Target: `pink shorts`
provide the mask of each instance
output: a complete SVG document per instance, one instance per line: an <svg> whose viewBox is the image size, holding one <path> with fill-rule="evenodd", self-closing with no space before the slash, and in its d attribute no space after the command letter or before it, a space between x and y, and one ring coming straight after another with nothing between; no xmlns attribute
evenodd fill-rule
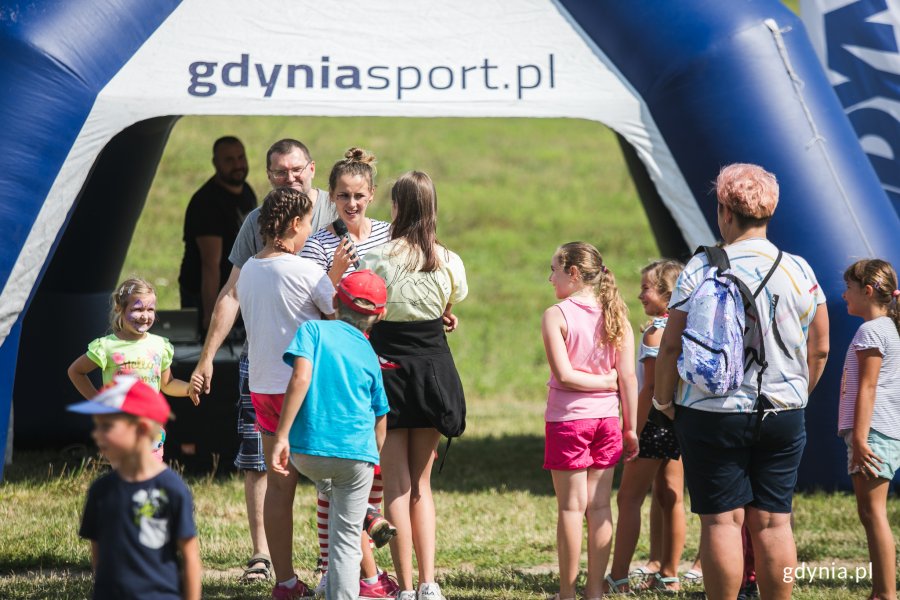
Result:
<svg viewBox="0 0 900 600"><path fill-rule="evenodd" d="M256 393L251 391L251 401L256 412L257 424L257 429L261 434L268 435L274 435L277 429L284 399L284 394L272 394Z"/></svg>
<svg viewBox="0 0 900 600"><path fill-rule="evenodd" d="M543 468L549 470L578 470L587 468L606 469L615 466L622 455L623 443L619 417L609 417L597 419L582 419L560 422L546 422L545 427L545 456Z"/></svg>

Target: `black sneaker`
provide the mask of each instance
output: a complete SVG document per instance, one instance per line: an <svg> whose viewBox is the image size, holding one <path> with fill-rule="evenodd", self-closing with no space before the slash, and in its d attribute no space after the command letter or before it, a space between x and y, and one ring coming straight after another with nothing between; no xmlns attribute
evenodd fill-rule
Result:
<svg viewBox="0 0 900 600"><path fill-rule="evenodd" d="M389 523L378 510L370 506L368 507L364 521L364 529L374 543L377 548L380 548L387 544L396 534L396 528Z"/></svg>

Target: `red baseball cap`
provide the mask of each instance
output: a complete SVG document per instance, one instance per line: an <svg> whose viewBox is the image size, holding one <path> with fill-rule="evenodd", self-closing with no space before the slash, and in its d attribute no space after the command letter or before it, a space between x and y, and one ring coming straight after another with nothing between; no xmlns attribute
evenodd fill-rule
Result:
<svg viewBox="0 0 900 600"><path fill-rule="evenodd" d="M380 314L384 312L387 296L386 285L382 278L370 270L357 270L344 277L337 289L337 294L343 304L357 312L365 314ZM373 309L362 307L354 302L359 299L364 300L375 305Z"/></svg>
<svg viewBox="0 0 900 600"><path fill-rule="evenodd" d="M170 406L162 395L152 387L135 377L122 375L116 377L108 384L101 389L99 394L90 400L74 404L67 407L69 411L85 414L104 414L125 413L141 417L146 417L162 425L166 423L170 416Z"/></svg>

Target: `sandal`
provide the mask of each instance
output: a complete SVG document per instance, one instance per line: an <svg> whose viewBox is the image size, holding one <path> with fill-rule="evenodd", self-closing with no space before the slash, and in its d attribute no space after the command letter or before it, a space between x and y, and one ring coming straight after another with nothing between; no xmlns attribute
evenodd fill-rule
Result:
<svg viewBox="0 0 900 600"><path fill-rule="evenodd" d="M627 577L618 580L614 580L610 574L605 577L606 582L609 587L607 594L629 594L631 593L630 589L621 589L626 586L630 587L630 579Z"/></svg>
<svg viewBox="0 0 900 600"><path fill-rule="evenodd" d="M271 571L272 565L270 556L263 553L257 553L252 556L248 560L241 576L238 582L245 583L254 583L258 581L268 580L271 576ZM253 566L262 564L264 566Z"/></svg>
<svg viewBox="0 0 900 600"><path fill-rule="evenodd" d="M692 568L683 574L682 579L685 583L693 585L702 583L703 579L703 575L701 571Z"/></svg>
<svg viewBox="0 0 900 600"><path fill-rule="evenodd" d="M655 575L655 579L649 588L654 591L666 594L677 594L681 589L672 589L667 586L681 583L678 576L670 577L666 577L657 572Z"/></svg>

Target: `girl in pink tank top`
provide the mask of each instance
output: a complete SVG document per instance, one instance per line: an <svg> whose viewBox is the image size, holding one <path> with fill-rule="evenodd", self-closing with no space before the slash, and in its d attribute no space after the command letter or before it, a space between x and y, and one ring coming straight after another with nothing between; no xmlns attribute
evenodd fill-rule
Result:
<svg viewBox="0 0 900 600"><path fill-rule="evenodd" d="M558 553L560 569L560 590L554 600L567 600L576 598L575 582L579 571L583 522L586 515L588 526L588 569L585 599L593 600L602 596L602 582L611 549L612 525L610 499L614 467L620 458L630 461L638 454L638 440L635 429L637 402L634 337L627 319L627 309L618 291L613 274L603 263L600 253L590 243L572 242L559 247L552 260L550 282L561 302L545 310L542 321L542 334L551 373L546 414L544 469L550 469L558 504ZM618 420L621 402L622 423Z"/></svg>

